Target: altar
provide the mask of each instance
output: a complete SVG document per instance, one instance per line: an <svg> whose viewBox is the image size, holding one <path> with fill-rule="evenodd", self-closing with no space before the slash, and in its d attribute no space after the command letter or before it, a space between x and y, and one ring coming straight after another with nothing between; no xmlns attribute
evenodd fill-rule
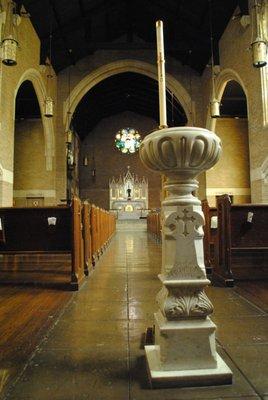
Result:
<svg viewBox="0 0 268 400"><path fill-rule="evenodd" d="M147 216L148 212L148 180L144 177L140 179L139 177L130 171L130 167L128 167L127 172L123 175L118 178L112 177L109 182L110 204L110 210L116 213L118 219L139 219Z"/></svg>

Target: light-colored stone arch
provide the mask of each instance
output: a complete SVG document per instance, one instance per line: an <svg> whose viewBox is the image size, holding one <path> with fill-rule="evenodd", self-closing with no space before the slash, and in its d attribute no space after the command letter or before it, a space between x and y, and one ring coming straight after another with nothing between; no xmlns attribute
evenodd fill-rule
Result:
<svg viewBox="0 0 268 400"><path fill-rule="evenodd" d="M151 64L133 59L126 59L124 60L116 61L102 66L90 73L75 86L64 103L63 114L63 123L66 130L68 129L68 121L72 119L67 118L68 111L73 114L77 106L86 93L98 83L111 76L126 72L133 72L147 76L153 79L157 80L157 67ZM166 74L166 83L167 89L175 95L186 113L188 124L192 124L193 117L191 107L191 97L182 85L171 74Z"/></svg>
<svg viewBox="0 0 268 400"><path fill-rule="evenodd" d="M231 69L227 68L229 69L225 69L219 73L215 80L215 96L218 101L221 101L225 88L228 82L233 81L235 81L240 84L245 94L247 101L247 110L249 109L248 106L248 96L247 89L243 81L240 76L235 70ZM216 124L217 119L213 118L210 117L210 110L208 106L207 122L206 124L207 128L213 131L215 130Z"/></svg>
<svg viewBox="0 0 268 400"><path fill-rule="evenodd" d="M45 147L46 169L49 171L51 171L53 167L53 159L55 152L55 146L54 129L53 122L51 118L46 118L42 111L46 94L46 88L44 82L40 73L36 69L30 68L23 73L18 82L15 90L14 103L14 113L15 111L15 103L17 94L19 89L23 82L27 80L31 81L33 85L38 101L41 113L42 122L44 131Z"/></svg>
<svg viewBox="0 0 268 400"><path fill-rule="evenodd" d="M4 206L3 205L3 168L0 162L0 207Z"/></svg>

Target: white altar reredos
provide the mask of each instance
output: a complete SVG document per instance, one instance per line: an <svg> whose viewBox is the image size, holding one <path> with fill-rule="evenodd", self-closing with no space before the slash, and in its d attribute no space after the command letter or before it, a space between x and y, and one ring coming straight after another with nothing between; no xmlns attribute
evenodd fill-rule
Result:
<svg viewBox="0 0 268 400"><path fill-rule="evenodd" d="M110 204L110 210L116 212L119 219L138 219L141 217L146 217L148 212L148 180L144 177L140 179L138 176L130 172L129 166L127 172L122 176L121 174L119 178L112 177L109 182Z"/></svg>

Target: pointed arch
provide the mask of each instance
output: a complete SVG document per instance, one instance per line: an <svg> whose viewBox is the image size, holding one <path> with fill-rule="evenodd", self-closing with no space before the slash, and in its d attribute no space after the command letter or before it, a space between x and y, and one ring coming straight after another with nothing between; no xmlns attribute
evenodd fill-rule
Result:
<svg viewBox="0 0 268 400"><path fill-rule="evenodd" d="M55 148L54 127L53 122L51 118L47 118L43 115L42 110L44 102L46 95L46 88L44 82L40 73L36 69L30 68L23 73L18 82L15 90L14 103L14 114L15 112L15 103L17 94L20 87L24 81L29 80L33 85L38 101L41 112L42 124L43 124L45 143L45 149L46 167L47 171L51 171L53 167L53 159L55 152Z"/></svg>
<svg viewBox="0 0 268 400"><path fill-rule="evenodd" d="M235 70L228 68L220 72L215 81L215 96L217 100L221 101L225 88L228 82L233 80L240 84L245 94L247 101L247 110L249 110L248 103L248 96L247 89L243 81L240 76ZM216 123L216 119L210 117L210 110L208 106L207 120L206 123L207 129L214 131L215 129Z"/></svg>
<svg viewBox="0 0 268 400"><path fill-rule="evenodd" d="M75 86L64 103L63 114L63 122L65 129L68 129L68 120L67 116L68 110L72 116L76 108L80 101L90 89L103 80L111 76L126 72L132 72L148 76L153 79L157 80L157 67L148 63L131 59L126 59L124 60L116 61L102 66L90 73ZM166 83L167 89L174 93L186 113L188 124L191 124L193 119L191 107L191 97L182 85L173 77L169 74L166 74Z"/></svg>

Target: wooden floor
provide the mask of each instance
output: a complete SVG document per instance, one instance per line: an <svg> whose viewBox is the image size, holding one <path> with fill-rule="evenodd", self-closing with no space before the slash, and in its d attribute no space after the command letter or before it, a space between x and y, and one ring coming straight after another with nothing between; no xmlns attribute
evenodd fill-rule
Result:
<svg viewBox="0 0 268 400"><path fill-rule="evenodd" d="M37 286L65 289L70 289L71 277L71 255L63 253L61 254L48 254L36 253L30 254L26 254L4 255L0 256L0 274L2 283L12 284L33 284Z"/></svg>
<svg viewBox="0 0 268 400"><path fill-rule="evenodd" d="M230 386L217 387L150 390L148 383L143 349L141 343L145 329L153 324L153 313L156 309L155 296L161 284L157 278L161 261L161 248L142 231L125 229L117 232L109 247L97 264L94 273L87 280L79 292L74 293L53 289L22 287L0 287L0 399L21 400L198 400L254 400L259 399L268 400L268 312L267 282L242 283L236 288L225 288L209 287L207 291L215 307L213 318L218 327L217 332L218 350L234 373L234 383Z"/></svg>
<svg viewBox="0 0 268 400"><path fill-rule="evenodd" d="M19 375L22 371L27 361L38 345L41 339L57 319L63 309L71 298L71 293L66 291L43 289L45 288L0 286L0 327L1 331L0 338L0 393L12 383Z"/></svg>

